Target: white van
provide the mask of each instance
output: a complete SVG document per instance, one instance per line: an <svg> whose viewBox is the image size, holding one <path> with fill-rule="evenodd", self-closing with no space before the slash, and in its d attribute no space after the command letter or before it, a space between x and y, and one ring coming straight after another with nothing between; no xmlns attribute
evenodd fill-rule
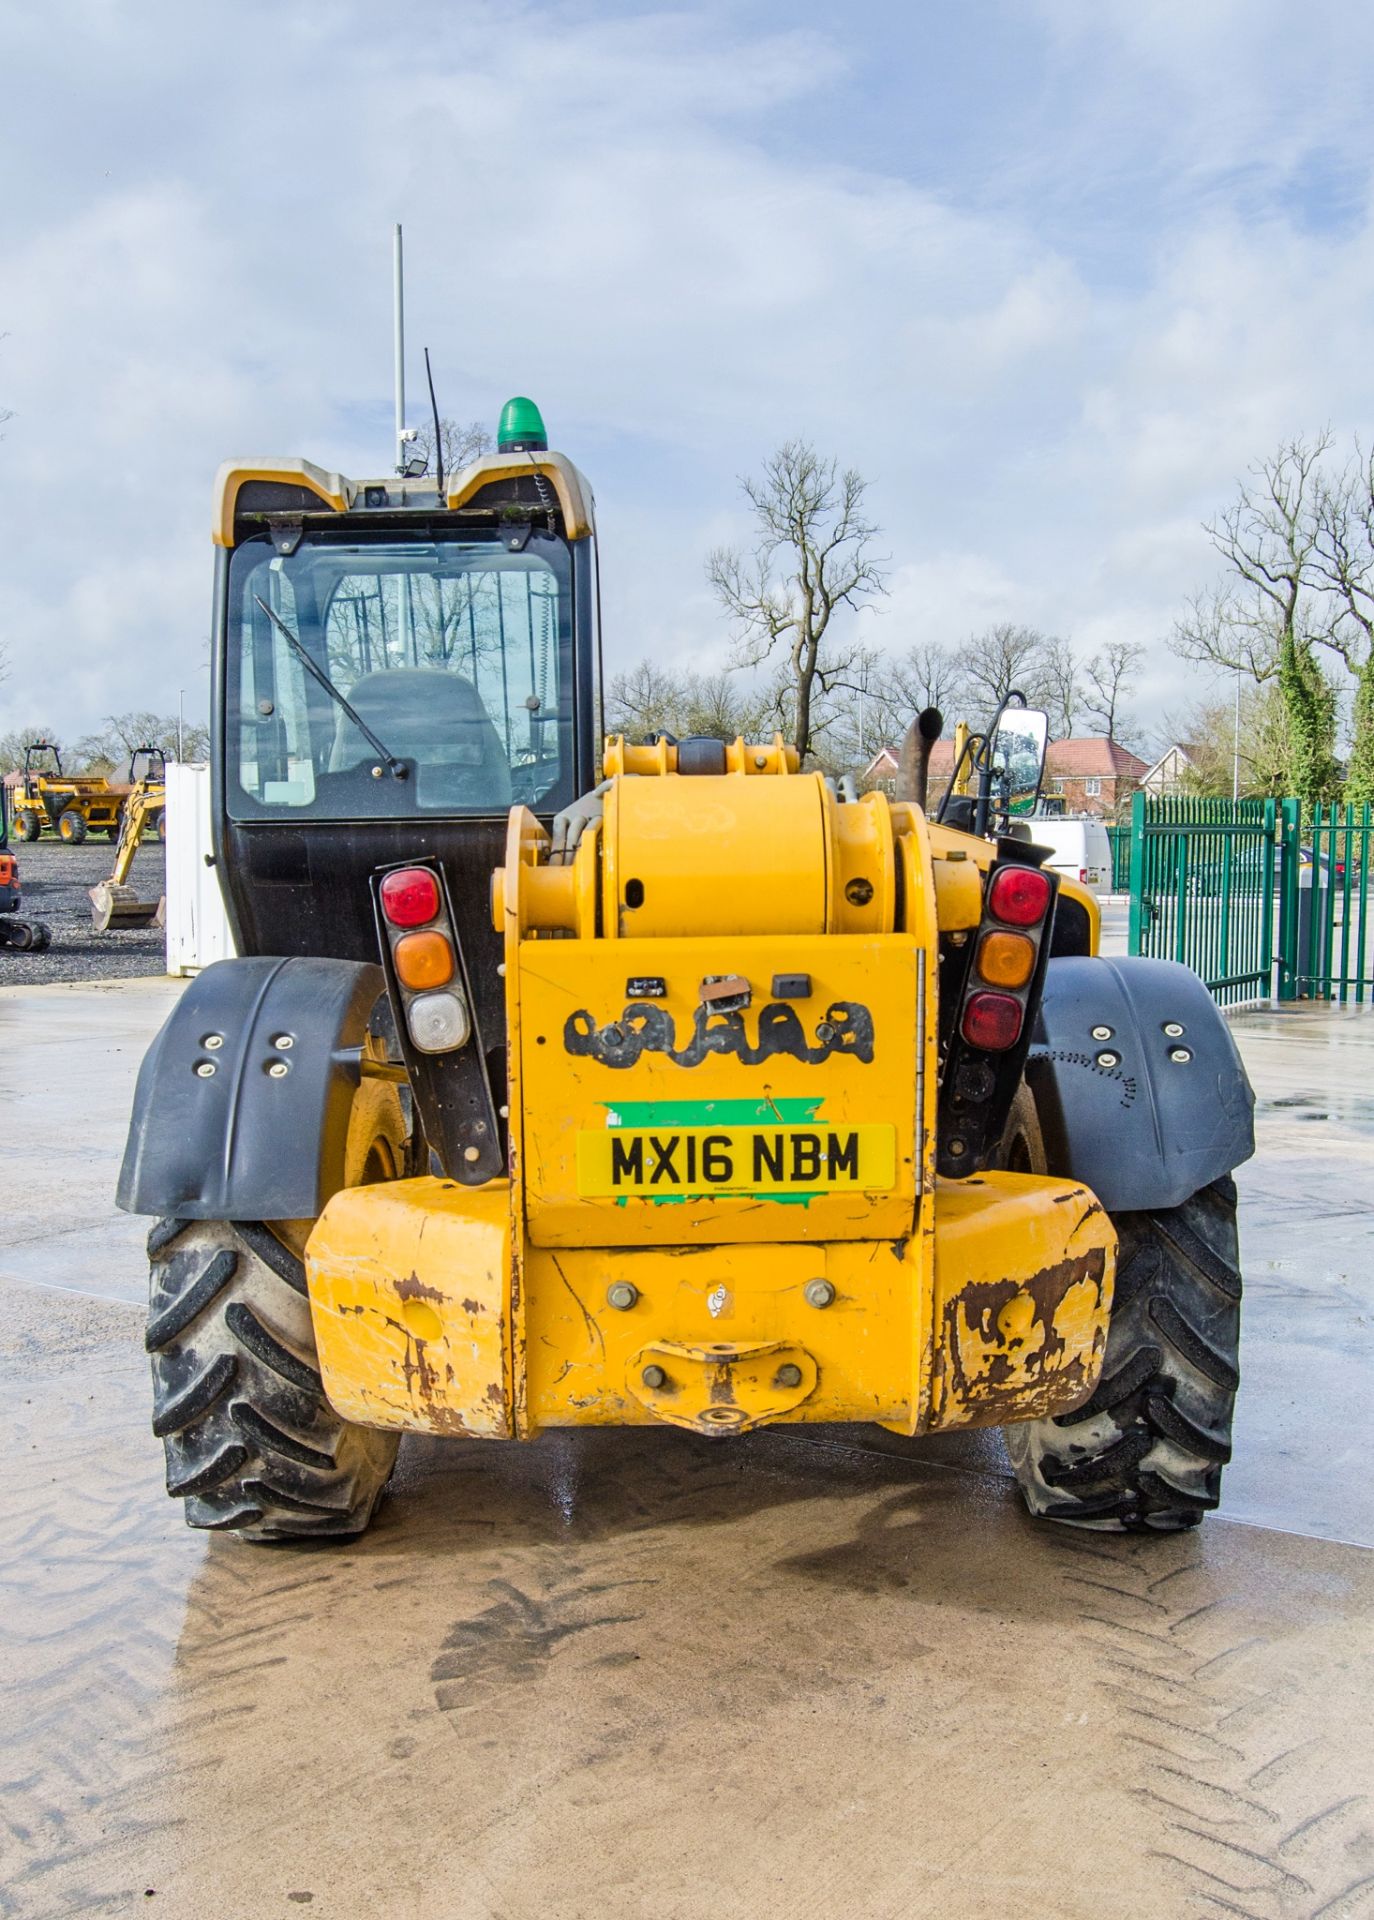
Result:
<svg viewBox="0 0 1374 1920"><path fill-rule="evenodd" d="M1035 844L1052 848L1051 858L1045 864L1053 870L1082 884L1098 897L1113 891L1113 865L1111 844L1104 824L1098 819L1034 816L1026 822Z"/></svg>

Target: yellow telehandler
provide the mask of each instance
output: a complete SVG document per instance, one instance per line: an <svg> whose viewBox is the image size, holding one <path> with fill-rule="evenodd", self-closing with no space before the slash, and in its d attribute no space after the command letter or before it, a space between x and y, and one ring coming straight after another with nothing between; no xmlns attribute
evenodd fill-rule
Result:
<svg viewBox="0 0 1374 1920"><path fill-rule="evenodd" d="M1099 958L1095 900L1048 869L1022 816L1039 789L1046 723L1016 696L964 748L939 820L922 805L934 713L914 727L903 799L843 797L782 740L601 741L591 490L522 399L503 413L497 451L450 477L356 481L297 460L226 465L216 485L214 854L239 952L192 981L143 1062L120 1185L120 1205L149 1216L154 1424L188 1522L258 1541L355 1535L368 1525L406 1431L527 1442L551 1427L672 1425L726 1444L762 1424L871 1421L906 1436L999 1425L1031 1512L1081 1526L1163 1532L1193 1525L1215 1503L1230 1443L1240 1292L1232 1169L1252 1151L1252 1096L1229 1032L1197 976L1172 963Z"/></svg>

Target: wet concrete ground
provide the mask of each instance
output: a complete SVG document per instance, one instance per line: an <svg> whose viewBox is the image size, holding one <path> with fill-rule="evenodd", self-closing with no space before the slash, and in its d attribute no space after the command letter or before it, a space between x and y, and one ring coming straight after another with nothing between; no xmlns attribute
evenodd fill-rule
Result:
<svg viewBox="0 0 1374 1920"><path fill-rule="evenodd" d="M0 1363L6 1473L0 1487L0 1914L388 1915L467 1920L757 1920L757 1916L1211 1916L1374 1916L1374 1758L1366 1724L1374 1657L1374 1506L1369 1493L1374 1015L1320 1011L1242 1015L1235 1025L1261 1097L1259 1157L1241 1175L1248 1288L1238 1440L1223 1513L1193 1536L1140 1542L1034 1526L1020 1514L996 1436L910 1444L863 1429L778 1432L715 1445L675 1433L552 1436L531 1447L411 1442L375 1532L346 1550L256 1550L186 1531L162 1491L141 1350L142 1230L108 1203L135 1067L176 986L162 981L0 992L7 1244L0 1252Z"/></svg>

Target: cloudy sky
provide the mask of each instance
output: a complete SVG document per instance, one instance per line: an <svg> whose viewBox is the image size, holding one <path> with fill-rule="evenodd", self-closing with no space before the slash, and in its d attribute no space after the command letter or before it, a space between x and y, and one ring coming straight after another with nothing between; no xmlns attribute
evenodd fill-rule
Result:
<svg viewBox="0 0 1374 1920"><path fill-rule="evenodd" d="M783 438L801 433L867 474L894 585L870 637L891 649L1012 619L1070 635L1085 652L1115 636L1152 647L1145 712L1177 707L1187 688L1163 643L1176 607L1213 569L1198 523L1282 436L1331 424L1343 435L1374 430L1374 274L1370 179L1374 14L1345 0L872 0L862 9L727 3L679 10L467 0L189 5L183 0L0 0L0 409L0 638L11 655L0 728L39 720L76 735L113 710L205 706L210 477L226 455L299 454L358 475L389 466L391 223L406 223L412 396L430 345L445 413L493 421L508 393L527 391L598 492L610 661L725 657L725 633L702 583L704 552L743 529L736 481Z"/></svg>

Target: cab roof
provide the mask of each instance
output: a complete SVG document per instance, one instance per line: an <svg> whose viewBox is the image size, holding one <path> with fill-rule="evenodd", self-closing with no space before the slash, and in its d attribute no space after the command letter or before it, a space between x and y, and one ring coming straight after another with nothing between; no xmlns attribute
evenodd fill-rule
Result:
<svg viewBox="0 0 1374 1920"><path fill-rule="evenodd" d="M396 476L357 480L297 457L226 461L215 478L212 535L215 545L231 549L243 536L249 515L259 526L266 517L332 513L477 509L486 503L479 497L489 493L491 510L509 514L516 491L510 483L539 477L551 487L565 538L578 541L594 531L594 504L590 483L567 458L556 452L521 451L483 455L446 480L441 500L432 479L411 480Z"/></svg>

